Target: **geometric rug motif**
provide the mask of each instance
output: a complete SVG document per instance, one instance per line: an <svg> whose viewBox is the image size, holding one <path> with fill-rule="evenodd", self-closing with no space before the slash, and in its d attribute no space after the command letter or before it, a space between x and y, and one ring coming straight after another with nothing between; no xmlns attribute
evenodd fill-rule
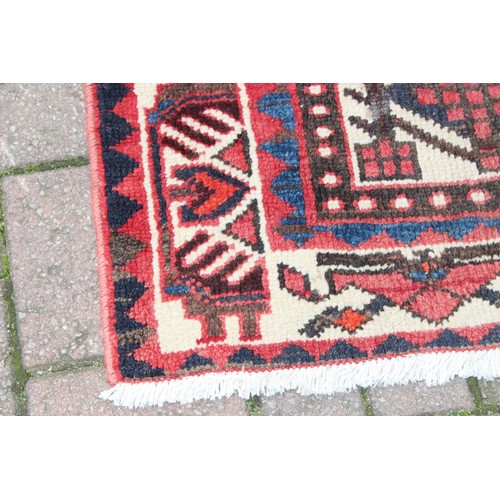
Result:
<svg viewBox="0 0 500 500"><path fill-rule="evenodd" d="M86 87L89 139L92 164L94 213L97 228L100 282L106 365L111 383L183 381L194 375L264 373L286 367L291 378L304 367L332 367L400 357L418 353L498 350L500 341L500 84L93 84Z"/></svg>

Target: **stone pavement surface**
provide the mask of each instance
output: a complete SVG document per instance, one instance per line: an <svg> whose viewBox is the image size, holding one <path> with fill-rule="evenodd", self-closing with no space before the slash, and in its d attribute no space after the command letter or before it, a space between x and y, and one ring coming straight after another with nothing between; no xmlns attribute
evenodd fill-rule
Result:
<svg viewBox="0 0 500 500"><path fill-rule="evenodd" d="M267 397L262 397L261 414L265 416L283 416L287 415L308 416L343 416L347 415L358 416L364 415L364 403L359 391L355 391L347 393L341 393L330 396L320 396L322 395L304 397L293 391L286 391L284 394Z"/></svg>
<svg viewBox="0 0 500 500"><path fill-rule="evenodd" d="M3 300L0 304L0 415L24 414L35 415L406 415L489 414L498 412L500 400L500 379L489 382L458 378L440 387L429 388L420 383L384 388L366 389L330 396L301 396L292 391L272 397L256 397L246 401L236 397L213 401L200 401L186 405L174 404L142 410L130 410L116 407L98 398L98 394L108 387L103 366L100 326L94 227L91 219L89 169L86 163L85 115L82 84L0 84L0 167L2 208L0 256L6 251L5 265L0 268L0 282Z"/></svg>
<svg viewBox="0 0 500 500"><path fill-rule="evenodd" d="M17 167L46 160L62 159L87 154L87 148L85 134L85 109L81 85L77 84L58 85L54 84L0 84L0 168Z"/></svg>
<svg viewBox="0 0 500 500"><path fill-rule="evenodd" d="M486 402L486 403L493 404L500 402L500 378L492 381L479 381L479 385L483 396Z"/></svg>
<svg viewBox="0 0 500 500"><path fill-rule="evenodd" d="M24 363L27 368L41 364L80 359L101 354L99 305L95 251L95 235L91 217L90 188L90 176L88 167L79 167L7 177L3 180L4 200L9 247L11 258L11 277L13 281L17 316L17 323Z"/></svg>
<svg viewBox="0 0 500 500"><path fill-rule="evenodd" d="M445 386L427 387L424 383L420 382L407 385L369 389L368 396L374 410L375 415L392 415L396 416L415 415L420 415L442 413L463 409L470 410L474 409L474 401L465 379L456 378Z"/></svg>
<svg viewBox="0 0 500 500"><path fill-rule="evenodd" d="M212 415L224 415L229 416L246 415L246 405L244 400L237 397L225 398L219 401L198 401L188 404L167 404L159 408L149 408L142 410L132 410L114 406L106 401L96 398L96 394L109 388L106 377L104 368L100 367L46 375L45 377L34 378L27 382L28 404L29 415L168 415L172 416L189 415L193 416Z"/></svg>

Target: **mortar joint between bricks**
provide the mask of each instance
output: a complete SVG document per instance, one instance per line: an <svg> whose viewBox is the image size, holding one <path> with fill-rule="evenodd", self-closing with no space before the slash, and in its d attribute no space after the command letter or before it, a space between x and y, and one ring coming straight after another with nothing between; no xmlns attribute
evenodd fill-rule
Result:
<svg viewBox="0 0 500 500"><path fill-rule="evenodd" d="M78 371L102 368L105 365L101 355L79 360L64 360L60 362L37 365L29 368L28 372L29 378L34 378L43 377L47 375L54 374L78 372Z"/></svg>
<svg viewBox="0 0 500 500"><path fill-rule="evenodd" d="M368 390L368 389L361 387L359 387L359 392L363 403L365 415L368 416L374 416L373 406L372 405L369 399Z"/></svg>
<svg viewBox="0 0 500 500"><path fill-rule="evenodd" d="M467 385L470 393L471 393L475 407L478 409L484 404L484 398L481 391L478 379L475 377L468 377L467 380Z"/></svg>
<svg viewBox="0 0 500 500"><path fill-rule="evenodd" d="M79 167L84 166L89 164L89 159L86 155L58 160L53 160L35 163L17 167L13 167L0 172L0 179L5 177L14 176L32 173Z"/></svg>
<svg viewBox="0 0 500 500"><path fill-rule="evenodd" d="M15 415L28 415L26 391L25 388L29 375L24 366L22 360L21 350L18 332L16 311L13 290L13 286L10 273L10 262L4 214L4 204L3 187L0 183L0 231L1 243L3 246L4 256L2 277L4 285L2 291L2 299L4 304L6 325L9 336L9 342L11 373L13 378L13 390L15 402Z"/></svg>

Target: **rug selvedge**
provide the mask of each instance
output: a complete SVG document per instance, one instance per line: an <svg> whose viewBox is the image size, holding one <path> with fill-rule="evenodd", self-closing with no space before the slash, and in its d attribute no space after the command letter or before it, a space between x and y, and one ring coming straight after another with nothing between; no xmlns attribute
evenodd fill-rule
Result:
<svg viewBox="0 0 500 500"><path fill-rule="evenodd" d="M257 372L293 368L353 363L420 353L497 349L499 344L500 266L499 173L500 85L460 85L202 84L164 85L100 84L87 87L88 107L99 125L88 133L98 135L99 151L94 151L93 171L105 180L99 185L106 208L113 284L107 365L114 381L131 382L173 380L210 373Z"/></svg>

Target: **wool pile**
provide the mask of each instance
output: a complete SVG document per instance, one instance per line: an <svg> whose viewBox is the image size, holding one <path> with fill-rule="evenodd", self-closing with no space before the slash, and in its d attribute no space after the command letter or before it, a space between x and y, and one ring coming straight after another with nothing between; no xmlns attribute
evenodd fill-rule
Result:
<svg viewBox="0 0 500 500"><path fill-rule="evenodd" d="M133 407L231 395L270 394L293 388L302 394L327 394L356 388L424 380L432 386L459 376L500 377L500 84L191 84L90 84L86 91L103 328L106 364L111 387L103 396L118 404Z"/></svg>

